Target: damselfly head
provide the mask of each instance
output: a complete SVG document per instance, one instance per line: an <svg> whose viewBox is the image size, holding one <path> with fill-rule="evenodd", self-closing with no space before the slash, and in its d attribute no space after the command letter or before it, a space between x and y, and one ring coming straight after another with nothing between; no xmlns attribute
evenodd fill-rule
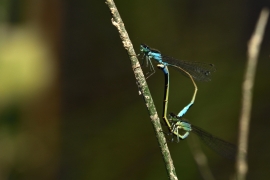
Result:
<svg viewBox="0 0 270 180"><path fill-rule="evenodd" d="M141 44L140 47L140 51L146 53L150 51L150 47L145 44Z"/></svg>
<svg viewBox="0 0 270 180"><path fill-rule="evenodd" d="M169 113L169 117L168 115L169 119L169 121L176 122L180 121L180 118L176 115L173 113Z"/></svg>
<svg viewBox="0 0 270 180"><path fill-rule="evenodd" d="M169 113L169 116L172 117L176 118L177 117L176 114L172 113Z"/></svg>

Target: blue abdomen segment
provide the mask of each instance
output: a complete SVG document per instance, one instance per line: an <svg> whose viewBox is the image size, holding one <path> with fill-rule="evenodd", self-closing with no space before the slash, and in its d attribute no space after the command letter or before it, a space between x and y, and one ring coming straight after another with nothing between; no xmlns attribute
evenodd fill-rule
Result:
<svg viewBox="0 0 270 180"><path fill-rule="evenodd" d="M186 113L193 104L193 102L192 102L189 104L180 111L177 116L180 117L182 117L185 113L186 115Z"/></svg>
<svg viewBox="0 0 270 180"><path fill-rule="evenodd" d="M166 65L168 64L162 61L162 57L160 53L156 52L151 52L151 50L148 54L148 56L152 58L158 62L158 63Z"/></svg>

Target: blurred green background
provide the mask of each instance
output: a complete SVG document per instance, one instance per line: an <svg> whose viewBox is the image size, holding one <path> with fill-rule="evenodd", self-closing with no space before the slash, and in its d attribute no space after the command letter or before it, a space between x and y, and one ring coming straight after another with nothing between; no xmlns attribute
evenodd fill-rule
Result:
<svg viewBox="0 0 270 180"><path fill-rule="evenodd" d="M123 47L117 31L111 22L111 16L105 1L15 0L1 0L0 5L0 180L35 179L48 180L119 179L166 179L167 175L151 123L142 98L138 95L138 91L128 57ZM252 33L262 7L270 7L269 0L230 1L170 0L139 0L135 1L115 0L116 4L135 48L138 54L140 43L145 43L167 55L186 60L214 63L217 69L210 83L197 83L199 89L195 104L185 116L189 121L215 135L233 143L237 143L238 123L241 106L241 90L246 61L247 44ZM268 138L270 134L270 95L269 71L270 63L270 26L268 22L261 48L255 82L249 145L249 170L247 179L270 179L270 144ZM179 179L202 179L187 142L183 141L179 143L168 143ZM169 112L179 112L190 100L194 89L190 80L177 71L171 70L171 82ZM221 157L202 145L203 150L208 158L209 166L215 178L223 180L232 178L235 168L234 163ZM158 71L147 81L160 116L162 111L164 76Z"/></svg>

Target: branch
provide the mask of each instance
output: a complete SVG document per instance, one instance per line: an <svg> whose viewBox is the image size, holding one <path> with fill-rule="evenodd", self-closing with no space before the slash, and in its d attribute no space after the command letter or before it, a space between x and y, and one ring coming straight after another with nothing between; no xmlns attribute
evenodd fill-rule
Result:
<svg viewBox="0 0 270 180"><path fill-rule="evenodd" d="M249 128L250 118L252 103L252 95L256 69L258 56L261 42L263 38L264 32L265 27L268 19L269 11L268 9L264 8L261 13L254 32L248 45L248 58L245 76L242 88L243 95L242 100L242 107L239 128L238 153L236 167L237 170L236 175L238 180L245 180L248 169L247 160L246 162L247 156L248 140Z"/></svg>
<svg viewBox="0 0 270 180"><path fill-rule="evenodd" d="M140 65L136 55L132 44L119 13L113 1L114 0L106 0L106 3L108 6L112 15L112 23L117 29L120 35L123 45L127 52L130 59L131 64L139 90L141 93L143 97L148 111L150 116L151 122L153 126L155 131L156 137L158 141L165 164L167 170L168 176L170 180L176 180L178 179L176 175L175 169L173 165L173 161L172 161L168 147L163 133L158 115L152 98L144 76Z"/></svg>
<svg viewBox="0 0 270 180"><path fill-rule="evenodd" d="M199 170L203 179L206 180L215 180L215 179L210 169L208 164L208 160L206 156L203 152L200 146L198 141L193 137L189 137L188 140L188 144L190 148L192 154Z"/></svg>

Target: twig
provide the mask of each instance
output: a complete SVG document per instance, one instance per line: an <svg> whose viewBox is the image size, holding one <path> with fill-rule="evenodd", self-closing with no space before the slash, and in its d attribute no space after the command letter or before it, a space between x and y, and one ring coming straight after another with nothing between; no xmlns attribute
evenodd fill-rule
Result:
<svg viewBox="0 0 270 180"><path fill-rule="evenodd" d="M268 9L264 8L261 12L259 19L257 23L256 28L249 42L248 47L248 60L243 84L242 89L243 93L242 102L242 107L239 128L239 136L237 161L236 166L237 172L236 176L238 180L245 180L248 169L248 165L246 160L247 158L248 139L249 129L250 118L252 103L252 95L254 82L258 56L261 42L263 38L264 32L265 27L268 19L269 11Z"/></svg>
<svg viewBox="0 0 270 180"><path fill-rule="evenodd" d="M204 180L215 180L215 179L209 167L207 158L203 152L199 144L198 140L197 140L193 137L189 137L188 139L188 143L192 154L200 172Z"/></svg>
<svg viewBox="0 0 270 180"><path fill-rule="evenodd" d="M117 29L120 35L123 45L127 52L130 59L132 68L134 72L136 80L139 90L141 93L143 97L150 116L151 121L153 125L158 142L161 149L161 151L165 165L167 170L168 176L170 180L176 180L178 179L176 175L175 169L173 165L173 161L172 161L168 147L163 133L158 115L153 101L151 95L141 68L130 39L126 30L123 22L117 9L113 0L106 0L106 3L108 6L112 15L112 23Z"/></svg>

